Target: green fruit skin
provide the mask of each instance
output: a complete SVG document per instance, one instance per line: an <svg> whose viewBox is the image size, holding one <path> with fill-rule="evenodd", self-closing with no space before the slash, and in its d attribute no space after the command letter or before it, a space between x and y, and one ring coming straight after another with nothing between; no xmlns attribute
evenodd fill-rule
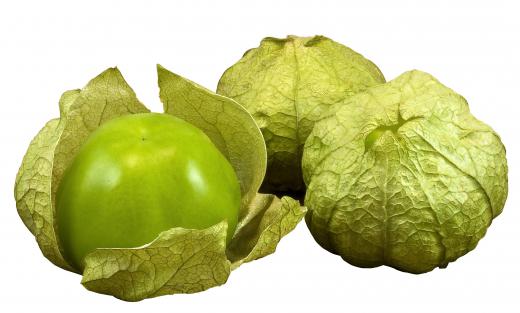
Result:
<svg viewBox="0 0 520 313"><path fill-rule="evenodd" d="M166 114L145 113L125 116L109 121L93 132L66 171L58 189L56 200L57 225L61 248L67 261L78 271L83 271L83 258L96 248L126 248L142 246L154 240L160 232L176 227L195 229L204 229L224 220L228 222L227 241L231 239L236 227L241 199L239 182L231 165L203 132L187 122Z"/></svg>

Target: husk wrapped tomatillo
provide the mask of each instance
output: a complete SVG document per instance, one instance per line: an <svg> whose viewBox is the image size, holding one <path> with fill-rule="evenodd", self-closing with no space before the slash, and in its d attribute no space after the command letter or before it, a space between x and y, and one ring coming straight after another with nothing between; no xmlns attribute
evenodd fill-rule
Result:
<svg viewBox="0 0 520 313"><path fill-rule="evenodd" d="M158 234L156 239L141 247L129 248L97 249L86 256L82 284L89 290L114 296L123 300L132 301L169 294L199 292L225 283L231 271L245 262L252 261L274 252L280 239L295 227L307 210L289 196L279 199L273 195L257 193L265 174L266 162L266 151L261 133L250 114L233 100L216 94L163 68L158 66L160 97L164 105L164 112L186 120L203 131L232 165L240 182L242 200L238 226L230 243L226 246L226 235L227 225L225 221L203 230L174 228ZM35 237L44 256L56 265L67 270L73 271L60 250L59 239L56 234L55 199L57 188L65 171L88 136L102 124L116 117L149 111L138 99L115 67L105 71L91 81L83 89L66 91L60 100L60 118L49 121L32 141L22 162L15 184L15 197L19 214L22 220Z"/></svg>
<svg viewBox="0 0 520 313"><path fill-rule="evenodd" d="M266 142L268 159L267 174L260 190L265 192L281 194L292 194L303 199L304 187L301 170L301 158L304 144L316 121L320 119L330 106L366 88L386 82L383 75L376 65L358 53L343 45L323 36L305 37L289 36L283 39L269 37L262 40L259 47L248 50L240 60L224 72L218 84L217 93L233 98L246 108L253 116L261 129Z"/></svg>
<svg viewBox="0 0 520 313"><path fill-rule="evenodd" d="M446 266L473 249L484 235L492 220L501 213L507 196L508 184L505 148L494 130L473 116L464 98L442 84L431 75L418 71L410 71L385 84L373 87L349 98L316 124L305 145L303 160L304 179L308 187L305 202L309 209L305 220L316 241L325 249L340 256L349 263L362 267L387 265L406 272L421 273Z"/></svg>

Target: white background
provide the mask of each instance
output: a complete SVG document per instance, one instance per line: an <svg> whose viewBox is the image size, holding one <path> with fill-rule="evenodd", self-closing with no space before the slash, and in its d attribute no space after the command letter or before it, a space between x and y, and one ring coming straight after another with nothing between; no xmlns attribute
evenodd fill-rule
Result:
<svg viewBox="0 0 520 313"><path fill-rule="evenodd" d="M520 212L519 208L520 66L520 11L515 1L302 1L104 1L2 1L0 5L0 288L0 312L11 312L249 312L520 312ZM506 146L510 170L510 194L503 214L496 219L485 237L475 250L444 269L421 275L406 274L390 268L362 269L351 266L316 245L303 223L280 243L276 254L243 266L231 274L227 284L198 294L167 296L129 304L108 296L88 292L79 283L81 277L57 268L42 256L32 236L17 215L12 193L15 176L29 142L46 121L58 115L58 100L62 91L80 87L107 67L117 65L143 102L156 112L161 110L156 83L155 63L160 63L169 69L214 90L222 72L266 36L284 37L288 34L305 35L323 34L362 53L378 65L389 80L403 72L415 68L429 72L467 98L474 115L491 125L501 136Z"/></svg>

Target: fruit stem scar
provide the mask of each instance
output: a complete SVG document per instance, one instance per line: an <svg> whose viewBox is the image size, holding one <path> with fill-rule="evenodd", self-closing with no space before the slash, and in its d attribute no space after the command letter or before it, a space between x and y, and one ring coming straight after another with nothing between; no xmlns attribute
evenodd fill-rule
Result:
<svg viewBox="0 0 520 313"><path fill-rule="evenodd" d="M386 125L380 126L371 131L365 138L365 153L370 149L371 149L376 142L385 132L389 131L393 133L398 138L398 130L407 123L414 120L422 118L422 116L417 116L404 120L399 111L397 123L390 125Z"/></svg>

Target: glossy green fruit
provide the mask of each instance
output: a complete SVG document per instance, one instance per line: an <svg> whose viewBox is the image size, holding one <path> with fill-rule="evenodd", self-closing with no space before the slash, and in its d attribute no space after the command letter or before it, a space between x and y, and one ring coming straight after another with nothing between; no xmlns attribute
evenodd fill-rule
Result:
<svg viewBox="0 0 520 313"><path fill-rule="evenodd" d="M94 132L80 150L65 174L59 186L56 198L57 225L61 248L68 262L80 272L83 268L83 258L95 248L124 248L141 246L154 240L160 232L176 227L203 229L225 220L228 222L228 242L236 227L241 198L240 188L235 172L227 160L202 131L187 122L166 114L144 113L117 118L106 123Z"/></svg>

